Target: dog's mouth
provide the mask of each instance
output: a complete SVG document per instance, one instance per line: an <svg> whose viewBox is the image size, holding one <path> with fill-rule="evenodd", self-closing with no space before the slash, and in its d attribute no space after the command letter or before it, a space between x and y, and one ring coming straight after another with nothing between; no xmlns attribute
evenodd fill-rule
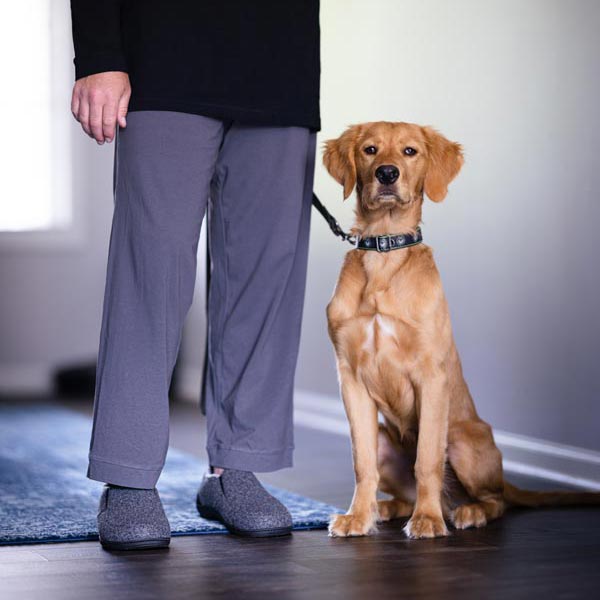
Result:
<svg viewBox="0 0 600 600"><path fill-rule="evenodd" d="M404 203L402 198L394 189L383 187L378 189L373 199L374 201L381 202L397 202Z"/></svg>
<svg viewBox="0 0 600 600"><path fill-rule="evenodd" d="M411 203L411 199L402 196L396 185L392 184L369 185L366 189L359 187L359 195L363 204L366 209L376 211L382 209L390 210L396 208L404 208Z"/></svg>

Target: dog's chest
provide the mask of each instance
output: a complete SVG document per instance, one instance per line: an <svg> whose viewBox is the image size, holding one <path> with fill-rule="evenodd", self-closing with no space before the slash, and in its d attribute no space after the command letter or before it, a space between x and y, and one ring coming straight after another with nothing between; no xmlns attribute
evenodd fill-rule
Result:
<svg viewBox="0 0 600 600"><path fill-rule="evenodd" d="M391 288L386 286L378 289L366 289L355 323L362 334L361 349L366 354L364 358L375 357L382 353L391 358L402 360L406 359L405 352L410 348L414 330L399 309L402 299L397 296Z"/></svg>
<svg viewBox="0 0 600 600"><path fill-rule="evenodd" d="M393 319L380 313L376 313L362 320L363 336L362 350L372 353L378 353L388 341L395 345L397 340L396 328Z"/></svg>
<svg viewBox="0 0 600 600"><path fill-rule="evenodd" d="M354 321L355 345L358 349L357 358L360 371L371 380L379 379L383 381L406 374L408 368L413 362L415 358L415 333L413 329L401 320L384 313L377 312L357 317Z"/></svg>
<svg viewBox="0 0 600 600"><path fill-rule="evenodd" d="M415 426L415 394L409 375L412 366L417 357L418 333L400 309L402 298L387 285L365 290L359 315L354 319L354 328L359 337L356 345L359 349L357 367L357 373L381 412L389 418L403 432Z"/></svg>
<svg viewBox="0 0 600 600"><path fill-rule="evenodd" d="M402 431L413 425L415 410L413 387L408 374L412 360L411 353L411 330L392 316L377 312L367 316L362 316L356 323L361 335L359 357L357 367L357 375L378 405L379 410L394 422Z"/></svg>

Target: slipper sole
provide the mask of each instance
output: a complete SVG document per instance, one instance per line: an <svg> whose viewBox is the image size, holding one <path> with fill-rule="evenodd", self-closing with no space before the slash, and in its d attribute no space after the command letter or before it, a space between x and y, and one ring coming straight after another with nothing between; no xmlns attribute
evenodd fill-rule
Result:
<svg viewBox="0 0 600 600"><path fill-rule="evenodd" d="M100 540L102 547L106 550L118 551L141 550L165 548L169 546L170 542L170 538L162 538L163 539L133 541L131 542L112 542Z"/></svg>
<svg viewBox="0 0 600 600"><path fill-rule="evenodd" d="M227 528L229 532L235 535L243 537L252 537L256 538L269 537L276 537L288 535L292 533L292 527L290 526L278 528L247 530L240 530L227 523L217 511L210 507L205 506L201 504L198 497L196 501L198 511L201 517L208 520L218 521Z"/></svg>

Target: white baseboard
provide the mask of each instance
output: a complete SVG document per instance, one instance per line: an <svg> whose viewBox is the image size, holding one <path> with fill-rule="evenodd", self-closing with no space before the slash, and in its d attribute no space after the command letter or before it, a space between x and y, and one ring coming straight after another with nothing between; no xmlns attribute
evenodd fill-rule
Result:
<svg viewBox="0 0 600 600"><path fill-rule="evenodd" d="M525 475L579 488L600 491L600 452L556 443L549 441L498 430L494 430L495 440L503 455L503 464L506 472ZM342 403L338 397L297 389L295 393L294 421L297 425L349 437L349 428ZM186 366L179 369L178 396L183 400L195 403L199 403L202 372L200 368Z"/></svg>
<svg viewBox="0 0 600 600"><path fill-rule="evenodd" d="M579 488L600 491L600 452L556 443L544 440L497 430L494 430L494 438L503 455L503 464L506 472L530 476ZM295 390L295 424L345 436L349 436L349 428L341 400L335 397L302 390Z"/></svg>
<svg viewBox="0 0 600 600"><path fill-rule="evenodd" d="M24 395L47 394L51 392L52 388L52 367L46 364L0 364L0 394L5 395Z"/></svg>

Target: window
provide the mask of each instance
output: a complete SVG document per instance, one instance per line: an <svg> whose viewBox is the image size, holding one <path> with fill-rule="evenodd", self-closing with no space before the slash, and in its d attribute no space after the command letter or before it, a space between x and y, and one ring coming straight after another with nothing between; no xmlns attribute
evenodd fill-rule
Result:
<svg viewBox="0 0 600 600"><path fill-rule="evenodd" d="M0 113L2 117L3 142L0 146L0 239L26 237L30 240L37 234L63 235L72 233L75 223L71 185L71 134L70 93L72 82L72 57L69 6L67 2L54 2L50 0L18 0L18 2L2 3L0 10L0 55L2 63L3 92L0 96Z"/></svg>

